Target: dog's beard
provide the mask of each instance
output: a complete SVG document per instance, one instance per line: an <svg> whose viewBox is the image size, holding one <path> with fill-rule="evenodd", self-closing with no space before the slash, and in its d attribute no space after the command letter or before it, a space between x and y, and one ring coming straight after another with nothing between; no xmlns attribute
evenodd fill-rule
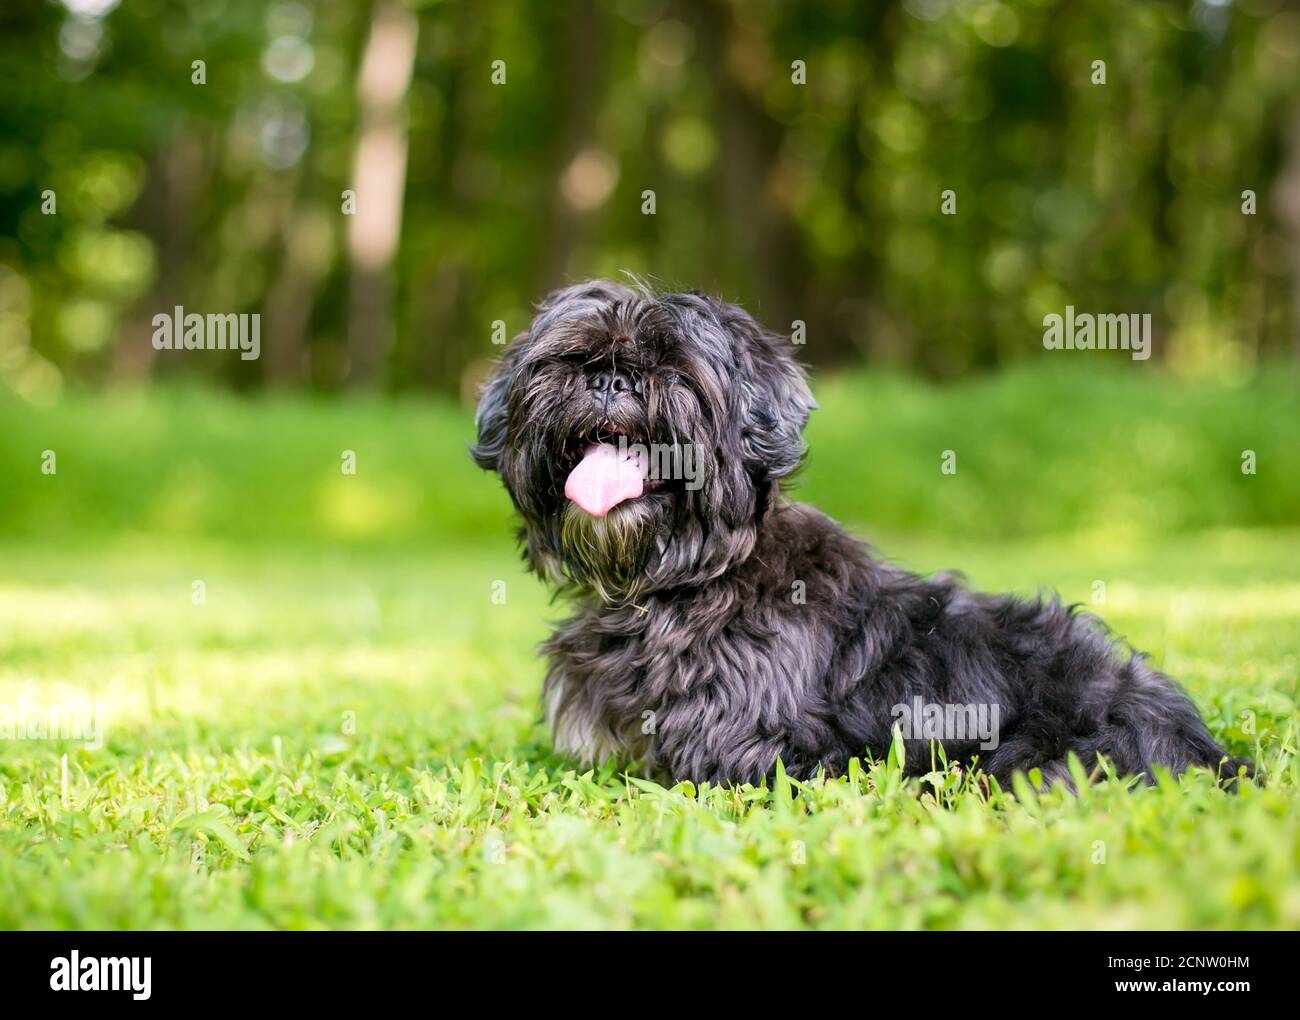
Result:
<svg viewBox="0 0 1300 1020"><path fill-rule="evenodd" d="M563 557L561 571L571 582L594 591L606 603L633 600L645 579L645 567L655 531L655 514L651 506L644 502L634 501L617 506L605 516L594 517L571 502L562 511L560 534Z"/></svg>

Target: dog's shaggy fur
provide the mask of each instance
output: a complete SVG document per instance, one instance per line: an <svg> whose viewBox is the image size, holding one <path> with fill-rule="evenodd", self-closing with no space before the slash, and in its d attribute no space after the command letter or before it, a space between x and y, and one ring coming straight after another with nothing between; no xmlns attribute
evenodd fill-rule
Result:
<svg viewBox="0 0 1300 1020"><path fill-rule="evenodd" d="M1199 764L1231 775L1247 764L1226 758L1187 696L1169 679L1111 638L1099 620L1053 599L1030 601L970 592L951 575L923 579L881 562L819 511L784 500L780 486L804 458L802 431L815 404L788 341L763 330L742 309L696 293L667 295L598 280L559 291L546 298L529 330L510 344L480 403L473 456L482 467L498 471L522 519L521 539L528 564L571 596L577 611L546 643L545 702L558 749L585 761L640 759L655 775L716 783L760 781L779 759L792 777L843 771L850 757L889 748L898 704L996 706L1001 728L996 746L982 750L974 733L942 741L948 760L973 760L1000 780L1038 766L1047 782L1070 783L1066 756L1072 751L1091 769L1103 754L1120 773L1150 777L1153 765L1179 772ZM565 479L588 443L617 436L644 443L692 443L705 452L701 487L663 483L595 518L564 497ZM930 739L905 739L907 772L932 768ZM602 371L623 381L613 392L591 386Z"/></svg>

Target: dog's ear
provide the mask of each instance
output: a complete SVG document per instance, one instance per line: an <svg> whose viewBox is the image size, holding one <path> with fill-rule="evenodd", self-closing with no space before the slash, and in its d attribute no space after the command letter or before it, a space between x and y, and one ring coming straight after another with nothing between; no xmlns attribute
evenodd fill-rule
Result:
<svg viewBox="0 0 1300 1020"><path fill-rule="evenodd" d="M510 396L517 364L519 345L517 341L509 346L497 364L481 395L476 414L477 442L470 446L470 454L478 466L486 470L497 471L508 433Z"/></svg>
<svg viewBox="0 0 1300 1020"><path fill-rule="evenodd" d="M736 344L736 388L734 392L740 429L739 441L741 454L749 471L776 481L794 472L802 461L806 448L802 433L811 413L817 406L809 388L805 372L793 356L791 341L765 330L746 312L737 306L718 302L717 313L720 322Z"/></svg>

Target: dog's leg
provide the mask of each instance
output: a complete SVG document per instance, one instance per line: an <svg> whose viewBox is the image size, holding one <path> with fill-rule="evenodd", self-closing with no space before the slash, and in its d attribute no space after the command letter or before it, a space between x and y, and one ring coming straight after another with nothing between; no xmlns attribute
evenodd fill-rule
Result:
<svg viewBox="0 0 1300 1020"><path fill-rule="evenodd" d="M1121 776L1139 775L1148 783L1154 782L1153 768L1160 765L1176 776L1193 766L1208 767L1223 779L1235 777L1241 767L1251 776L1254 770L1246 759L1230 758L1209 731L1192 701L1169 677L1151 668L1140 654L1134 654L1125 661L1116 660L1103 674L1061 685L1078 691L1079 715L1068 722L1058 714L1049 725L1011 735L980 763L984 769L1004 783L1015 772L1039 768L1046 784L1070 780L1066 763L1069 752L1075 753L1087 773L1093 773L1102 754ZM1042 710L1041 702L1033 705L1033 710Z"/></svg>
<svg viewBox="0 0 1300 1020"><path fill-rule="evenodd" d="M1224 778L1236 775L1241 766L1252 776L1253 770L1248 760L1231 758L1212 736L1192 701L1169 677L1147 665L1143 656L1135 654L1119 668L1118 683L1101 719L1098 750L1109 757L1122 773L1142 773L1150 783L1152 766L1163 766L1176 776L1192 766L1207 767Z"/></svg>

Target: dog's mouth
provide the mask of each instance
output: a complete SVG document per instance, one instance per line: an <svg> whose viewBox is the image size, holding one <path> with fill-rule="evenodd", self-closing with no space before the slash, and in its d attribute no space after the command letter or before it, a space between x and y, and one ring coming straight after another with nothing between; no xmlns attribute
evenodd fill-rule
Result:
<svg viewBox="0 0 1300 1020"><path fill-rule="evenodd" d="M672 480L652 476L648 459L648 444L636 437L601 425L575 436L566 443L561 465L566 477L564 492L567 498L593 517L603 517L617 506L654 493L672 491Z"/></svg>

